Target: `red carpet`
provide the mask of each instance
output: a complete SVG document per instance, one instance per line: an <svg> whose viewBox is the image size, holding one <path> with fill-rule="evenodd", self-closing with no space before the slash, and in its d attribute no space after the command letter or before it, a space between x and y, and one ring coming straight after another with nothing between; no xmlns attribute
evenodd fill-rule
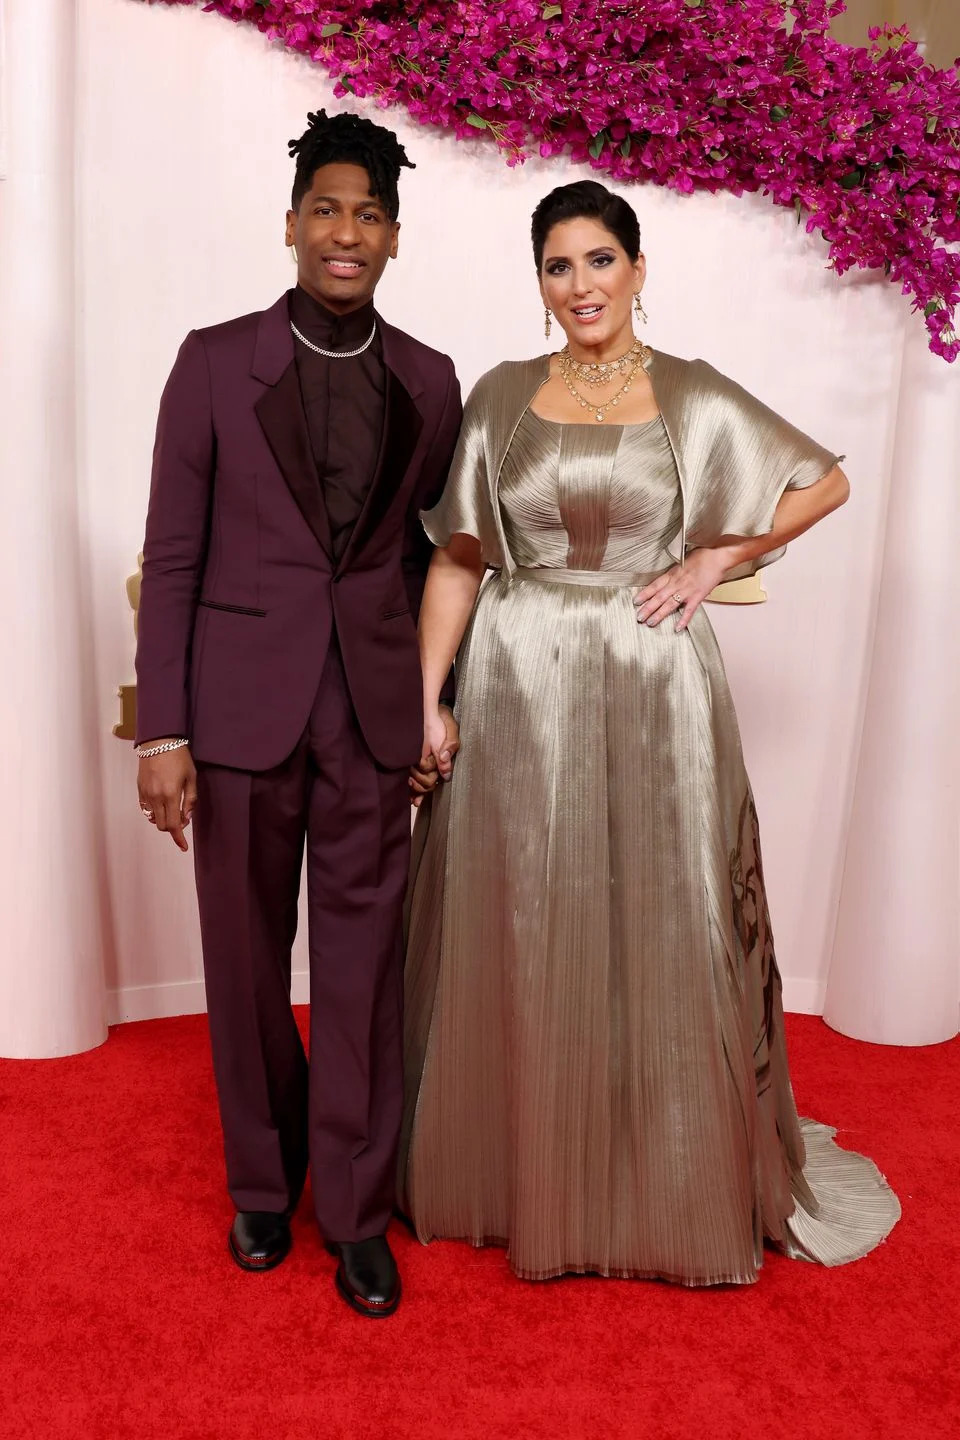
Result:
<svg viewBox="0 0 960 1440"><path fill-rule="evenodd" d="M3 1440L173 1440L285 1440L289 1437L364 1440L644 1440L648 1437L714 1437L718 1440L893 1440L960 1436L958 1176L960 1172L960 1042L916 1051L852 1044L809 1017L789 1017L793 1072L801 1111L839 1126L840 1142L871 1154L901 1196L905 1216L886 1244L865 1260L834 1272L770 1255L759 1284L744 1290L686 1291L651 1283L569 1279L537 1285L513 1280L500 1252L444 1243L424 1249L398 1228L393 1235L405 1279L405 1301L395 1319L373 1323L354 1316L333 1293L332 1267L303 1204L290 1260L271 1274L247 1276L230 1263L224 1243L232 1212L223 1188L215 1106L202 1016L119 1027L102 1049L80 1057L48 1062L0 1062L3 1237L0 1253L0 1429Z"/></svg>

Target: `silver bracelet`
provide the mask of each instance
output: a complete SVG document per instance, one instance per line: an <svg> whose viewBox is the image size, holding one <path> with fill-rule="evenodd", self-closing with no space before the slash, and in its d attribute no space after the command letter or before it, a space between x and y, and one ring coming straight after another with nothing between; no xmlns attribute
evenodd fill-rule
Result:
<svg viewBox="0 0 960 1440"><path fill-rule="evenodd" d="M150 747L137 746L134 751L138 758L148 758L189 746L189 741L183 737Z"/></svg>

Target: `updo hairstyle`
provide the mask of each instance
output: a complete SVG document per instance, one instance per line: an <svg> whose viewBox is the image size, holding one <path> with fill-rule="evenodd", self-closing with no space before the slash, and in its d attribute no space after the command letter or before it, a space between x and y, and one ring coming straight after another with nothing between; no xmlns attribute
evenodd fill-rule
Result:
<svg viewBox="0 0 960 1440"><path fill-rule="evenodd" d="M579 218L597 219L616 239L634 264L640 253L640 231L637 216L627 201L594 180L583 180L556 188L540 201L532 215L531 235L537 272L541 272L544 250L548 236L554 225Z"/></svg>

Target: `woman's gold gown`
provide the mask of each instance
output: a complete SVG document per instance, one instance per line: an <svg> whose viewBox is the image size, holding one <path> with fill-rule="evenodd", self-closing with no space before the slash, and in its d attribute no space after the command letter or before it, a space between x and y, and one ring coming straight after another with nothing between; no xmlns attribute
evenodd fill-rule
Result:
<svg viewBox="0 0 960 1440"><path fill-rule="evenodd" d="M669 619L653 629L636 623L630 587L671 566L667 545L680 526L678 471L664 425L559 425L526 411L513 437L497 485L503 531L517 571L494 574L482 588L456 668L462 744L453 779L419 813L409 902L406 984L407 1107L401 1164L402 1201L421 1236L504 1243L516 1274L535 1279L575 1270L704 1284L755 1280L765 1237L792 1254L836 1265L865 1254L887 1234L899 1214L898 1202L870 1161L837 1148L827 1127L797 1119L787 1067L780 987L764 890L756 816L729 690L711 624L701 608L684 634ZM482 536L486 523L463 466L424 524L438 546L459 530ZM809 462L791 484L812 484L834 461L812 445ZM754 532L769 528L777 493L755 496Z"/></svg>

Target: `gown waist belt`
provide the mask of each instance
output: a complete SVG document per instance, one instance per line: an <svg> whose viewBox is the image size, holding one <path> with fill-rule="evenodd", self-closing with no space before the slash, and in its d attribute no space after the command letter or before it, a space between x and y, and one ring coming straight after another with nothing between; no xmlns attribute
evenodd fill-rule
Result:
<svg viewBox="0 0 960 1440"><path fill-rule="evenodd" d="M621 570L583 571L560 567L539 567L535 568L519 567L514 571L514 578L542 583L606 588L643 587L651 582L664 572L650 571L644 572Z"/></svg>

